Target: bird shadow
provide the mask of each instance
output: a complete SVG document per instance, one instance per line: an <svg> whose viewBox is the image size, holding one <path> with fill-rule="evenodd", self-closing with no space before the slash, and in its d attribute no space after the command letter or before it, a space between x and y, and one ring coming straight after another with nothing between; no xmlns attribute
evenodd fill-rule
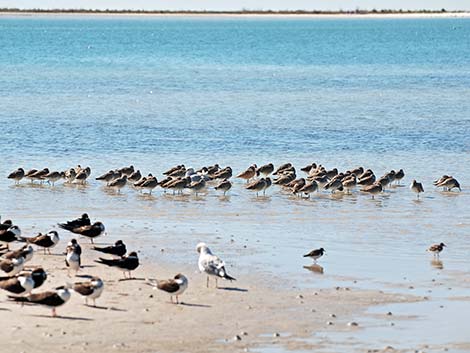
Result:
<svg viewBox="0 0 470 353"><path fill-rule="evenodd" d="M235 287L217 287L217 289L222 290L228 291L243 292L248 292L248 289L241 288Z"/></svg>
<svg viewBox="0 0 470 353"><path fill-rule="evenodd" d="M192 303L180 302L179 305L191 307L209 308L213 307L211 305L201 304Z"/></svg>
<svg viewBox="0 0 470 353"><path fill-rule="evenodd" d="M127 281L137 280L138 281L145 281L145 278L139 278L133 277L131 278L125 278L117 280L120 282Z"/></svg>
<svg viewBox="0 0 470 353"><path fill-rule="evenodd" d="M92 321L94 320L90 318L80 317L66 316L58 315L55 317L48 315L32 315L30 316L37 317L52 319L60 319L76 321Z"/></svg>
<svg viewBox="0 0 470 353"><path fill-rule="evenodd" d="M105 310L115 311L120 312L127 312L127 310L114 307L98 306L96 306L88 304L84 304L84 306L94 309Z"/></svg>

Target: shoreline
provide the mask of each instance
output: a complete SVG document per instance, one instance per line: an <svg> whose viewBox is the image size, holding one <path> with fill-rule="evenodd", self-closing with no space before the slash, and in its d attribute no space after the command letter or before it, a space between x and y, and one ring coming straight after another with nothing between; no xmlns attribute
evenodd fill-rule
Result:
<svg viewBox="0 0 470 353"><path fill-rule="evenodd" d="M175 12L158 12L144 11L140 12L136 11L111 11L109 12L101 11L36 11L24 10L26 11L0 11L0 17L67 17L155 17L159 18L164 17L191 17L196 18L211 17L215 18L219 17L228 18L286 18L331 19L399 19L444 18L470 18L470 12L406 12L376 13L372 12L362 13L351 12L337 13L311 13L307 12L303 13L275 12Z"/></svg>

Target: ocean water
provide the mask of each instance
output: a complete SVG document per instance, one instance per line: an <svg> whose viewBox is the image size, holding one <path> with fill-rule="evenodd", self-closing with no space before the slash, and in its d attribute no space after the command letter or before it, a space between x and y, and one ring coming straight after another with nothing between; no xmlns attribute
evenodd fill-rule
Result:
<svg viewBox="0 0 470 353"><path fill-rule="evenodd" d="M316 288L344 284L435 297L439 302L470 294L469 283L455 279L469 274L470 186L470 21L465 19L332 19L163 17L7 16L0 17L0 177L0 215L16 220L26 235L47 230L58 222L86 212L107 224L109 242L121 238L141 251L144 261L196 264L195 244L203 239L224 257L236 278L255 271L278 280L290 280L294 287ZM146 173L152 172L160 178L164 170L178 163L196 167L212 164L231 165L237 174L253 163L273 162L277 165L291 160L298 169L312 161L344 170L363 165L380 175L392 169L405 169L407 186L413 178L423 182L426 191L419 202L406 186L395 186L374 200L358 192L348 195L314 194L310 200L300 199L273 186L266 197L257 197L243 188L243 182L238 179L228 197L222 197L211 190L201 196L187 195L174 197L156 189L153 196L140 195L129 187L118 196L93 180L86 186L13 185L5 176L16 167L63 169L79 164L92 166L92 178L110 169L132 164ZM328 251L319 263L324 269L322 276L302 268L311 264L300 255L321 245ZM452 174L462 183L462 192L445 193L434 189L431 182L444 174ZM438 265L425 250L430 244L443 241L448 245ZM412 334L410 346L426 339ZM460 341L461 335L448 335L448 341ZM434 286L435 277L444 283L443 288Z"/></svg>

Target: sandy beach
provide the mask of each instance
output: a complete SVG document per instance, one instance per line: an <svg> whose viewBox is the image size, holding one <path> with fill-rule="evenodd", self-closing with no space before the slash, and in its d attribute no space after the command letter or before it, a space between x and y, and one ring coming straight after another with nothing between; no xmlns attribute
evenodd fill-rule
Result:
<svg viewBox="0 0 470 353"><path fill-rule="evenodd" d="M305 350L331 347L331 341L320 344L311 342L310 337L315 333L332 331L353 332L362 329L360 318L369 307L383 304L422 301L422 297L356 289L352 287L342 287L308 290L297 288L295 283L279 282L274 278L255 273L231 283L219 281L220 288L206 288L204 275L195 272L195 267L180 267L145 262L134 273L136 279L123 281L121 273L94 262L99 254L90 250L86 240L81 240L84 251L83 268L75 279L67 277L60 245L51 256L36 253L30 265L42 265L48 272L48 280L40 290L51 289L62 284L80 281L87 275L98 275L105 280L105 289L101 298L97 300L97 308L84 305L84 299L74 292L70 301L58 309L59 318L50 318L50 310L39 306L21 305L3 300L0 306L3 326L7 329L6 335L9 339L9 349L21 352L81 352L86 351L159 352L238 352L277 345L286 349ZM189 288L181 297L181 305L170 304L169 295L146 284L145 278L170 278L179 271L189 278ZM385 321L387 317L385 312L381 315ZM380 349L385 347L370 347Z"/></svg>

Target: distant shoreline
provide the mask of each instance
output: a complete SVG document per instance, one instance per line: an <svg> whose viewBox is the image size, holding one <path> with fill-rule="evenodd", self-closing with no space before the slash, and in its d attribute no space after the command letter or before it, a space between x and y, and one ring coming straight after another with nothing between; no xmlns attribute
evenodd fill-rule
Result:
<svg viewBox="0 0 470 353"><path fill-rule="evenodd" d="M111 15L130 16L212 16L275 17L292 17L315 18L470 18L470 12L464 11L440 11L422 10L418 11L398 10L370 10L342 11L253 11L249 10L239 11L168 11L164 10L160 11L120 10L97 10L75 9L23 9L4 8L0 10L0 16L6 16L11 15L16 16L53 15L102 15L107 16Z"/></svg>

